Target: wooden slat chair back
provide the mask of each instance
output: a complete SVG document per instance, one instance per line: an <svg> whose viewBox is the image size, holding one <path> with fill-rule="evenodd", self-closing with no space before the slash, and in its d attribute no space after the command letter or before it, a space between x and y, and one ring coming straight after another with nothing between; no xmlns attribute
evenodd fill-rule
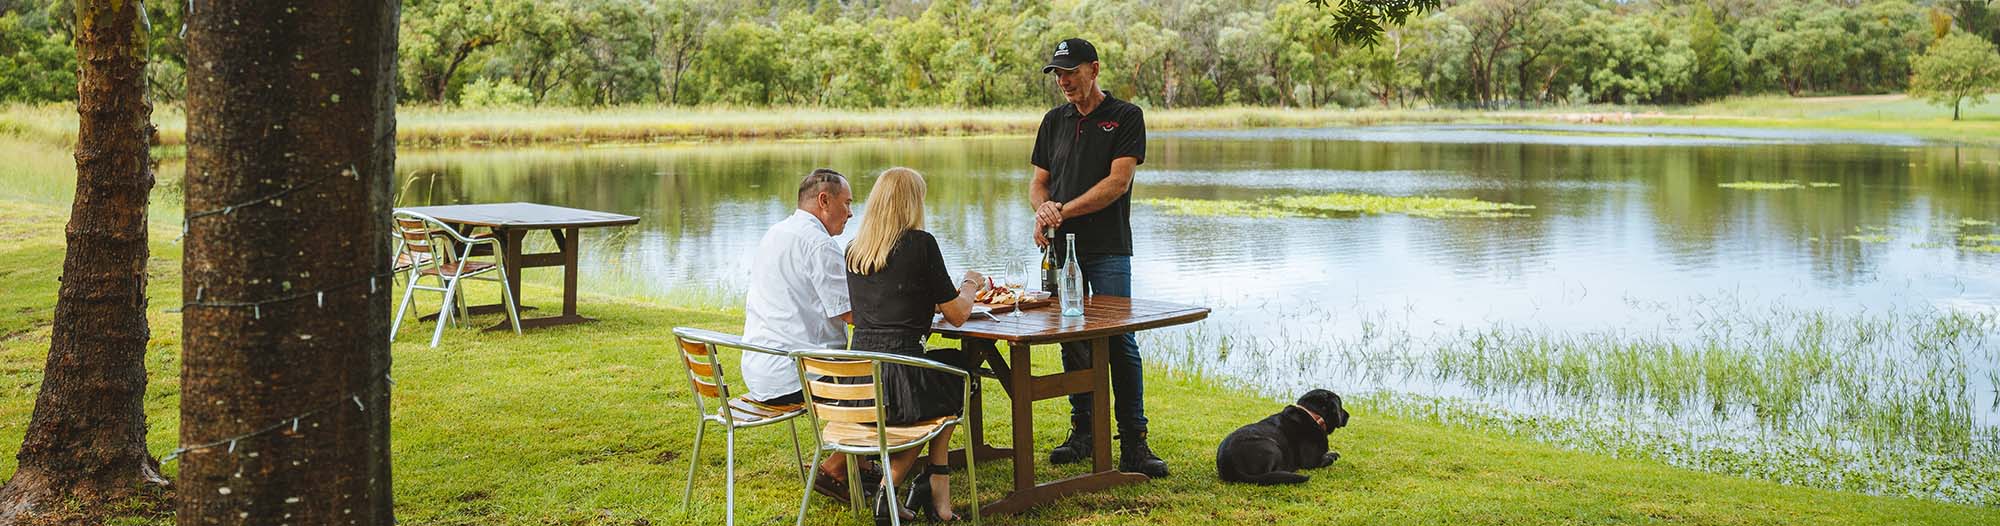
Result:
<svg viewBox="0 0 2000 526"><path fill-rule="evenodd" d="M893 354L845 350L799 350L792 353L797 360L801 383L808 395L807 412L819 437L820 447L815 449L814 465L822 452L879 456L881 465L888 466L890 454L924 446L961 419L950 416L904 425L885 425L887 409L881 404L887 389L880 382L884 366L890 364L931 369L960 376L965 390L963 399L969 404L975 394L976 379L964 370L928 359ZM973 524L979 524L976 465L973 455L966 455L966 479L971 486ZM850 502L861 503L861 485L850 483ZM850 481L860 480L857 460L848 464ZM894 480L888 480L890 504L896 506ZM799 524L803 524L806 501L802 500ZM858 513L864 513L869 506L851 506ZM901 518L893 517L891 523L900 526Z"/></svg>
<svg viewBox="0 0 2000 526"><path fill-rule="evenodd" d="M392 342L418 290L441 292L443 297L430 347L436 347L455 309L462 322L468 314L459 298L461 281L468 279L500 282L502 289L504 310L515 333L520 334L519 316L511 285L506 278L506 262L495 255L491 263L470 260L477 248L498 254L498 238L465 235L430 216L406 210L395 210L393 217L394 227L402 248L398 264L403 256L409 256L410 274L391 329ZM436 278L438 286L420 285L420 279L427 276Z"/></svg>
<svg viewBox="0 0 2000 526"><path fill-rule="evenodd" d="M735 348L747 353L761 353L790 358L787 352L751 344L735 336L708 330L681 327L675 329L675 356L680 361L690 386L698 423L683 494L682 507L687 507L706 429L710 423L721 426L725 432L726 524L734 525L734 436L737 429L767 426L783 422L789 425L793 439L795 462L803 463L805 458L798 440L797 417L806 413L803 404L776 406L752 400L743 396L732 396L730 383L718 355L721 348ZM811 472L809 468L802 474L810 494Z"/></svg>

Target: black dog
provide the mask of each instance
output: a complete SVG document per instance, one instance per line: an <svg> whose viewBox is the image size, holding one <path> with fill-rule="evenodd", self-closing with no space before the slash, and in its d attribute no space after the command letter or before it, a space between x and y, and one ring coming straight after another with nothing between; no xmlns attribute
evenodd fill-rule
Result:
<svg viewBox="0 0 2000 526"><path fill-rule="evenodd" d="M1337 394L1320 388L1307 393L1294 404L1258 422L1243 426L1226 437L1219 446L1216 459L1219 476L1224 481L1269 485L1303 483L1310 478L1295 471L1327 466L1339 458L1339 454L1329 451L1327 437L1333 430L1347 425L1349 416Z"/></svg>

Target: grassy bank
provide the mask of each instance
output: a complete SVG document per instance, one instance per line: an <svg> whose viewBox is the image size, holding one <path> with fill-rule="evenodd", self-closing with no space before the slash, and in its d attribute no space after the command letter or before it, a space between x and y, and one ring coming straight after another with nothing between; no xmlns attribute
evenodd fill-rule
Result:
<svg viewBox="0 0 2000 526"><path fill-rule="evenodd" d="M840 138L1032 135L1045 109L943 109L937 108L854 110L802 108L687 108L660 106L579 108L472 109L429 106L399 107L399 143L409 147L430 148L514 146L544 144L650 143L704 141L834 139ZM1910 134L1934 140L1987 145L2000 144L2000 105L1968 106L1961 121L1950 121L1950 109L1899 95L1794 98L1778 96L1737 97L1695 106L1598 106L1499 111L1436 109L1314 109L1235 107L1148 110L1148 129L1154 131L1280 127L1312 127L1423 123L1636 124L1847 130ZM0 134L43 144L67 147L77 134L74 109L67 105L17 106L0 107ZM161 105L153 114L164 156L176 156L185 139L185 118L177 105Z"/></svg>
<svg viewBox="0 0 2000 526"><path fill-rule="evenodd" d="M581 310L603 321L583 326L532 331L522 336L451 329L443 346L430 350L408 337L396 344L394 457L398 516L405 524L711 524L721 514L719 455L705 457L695 503L680 513L678 491L692 434L690 400L667 348L670 327L684 325L732 331L740 327L740 313L690 309L587 294ZM1282 403L1157 368L1147 376L1155 447L1177 470L1172 478L1064 500L1006 524L1425 524L1662 523L1711 524L1973 524L2000 521L2000 510L1803 488L1684 470L1659 463L1568 451L1488 432L1386 414L1369 403L1352 404L1353 424L1332 437L1343 459L1300 487L1264 488L1219 484L1212 470L1213 447L1232 428L1282 407ZM0 328L0 373L11 387L0 392L0 477L10 472L41 376L61 257L62 208L0 199ZM172 449L177 427L179 315L163 312L179 301L179 250L166 228L156 230L150 288L154 342L149 356L151 447L158 454ZM739 449L739 512L747 525L787 521L798 490L785 471L791 448L781 429L747 433ZM1038 441L1045 447L1061 438L1066 408L1059 402L1037 406ZM816 498L808 523L849 524L848 515ZM980 486L995 491L1010 477L1006 463L986 463ZM529 287L530 304L554 295L545 285ZM1074 472L1043 465L1038 476L1047 480ZM169 517L136 517L133 523L166 524ZM529 282L552 283L550 276L530 274ZM430 327L421 323L404 331L410 337ZM1003 420L990 432L1007 437ZM1005 402L994 389L989 404Z"/></svg>

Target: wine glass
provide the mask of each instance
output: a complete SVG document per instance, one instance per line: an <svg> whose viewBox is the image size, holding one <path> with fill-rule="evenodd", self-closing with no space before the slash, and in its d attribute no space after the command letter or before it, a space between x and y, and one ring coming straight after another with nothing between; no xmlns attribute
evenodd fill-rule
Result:
<svg viewBox="0 0 2000 526"><path fill-rule="evenodd" d="M1016 299L1015 308L1009 313L1010 317L1020 317L1019 300L1023 294L1028 273L1026 264L1018 258L1009 258L1006 265L1006 269L1003 278L1003 285Z"/></svg>

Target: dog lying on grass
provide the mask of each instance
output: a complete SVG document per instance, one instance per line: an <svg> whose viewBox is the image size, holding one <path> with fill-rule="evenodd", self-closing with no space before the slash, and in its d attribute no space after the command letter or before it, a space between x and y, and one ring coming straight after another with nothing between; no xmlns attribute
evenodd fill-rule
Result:
<svg viewBox="0 0 2000 526"><path fill-rule="evenodd" d="M1309 477L1296 471L1327 466L1339 458L1339 454L1329 451L1327 438L1333 430L1346 426L1349 416L1337 394L1320 388L1304 394L1297 402L1258 422L1246 425L1233 432L1222 441L1217 452L1216 463L1220 479L1230 482L1244 482L1262 485L1294 484L1308 481Z"/></svg>

